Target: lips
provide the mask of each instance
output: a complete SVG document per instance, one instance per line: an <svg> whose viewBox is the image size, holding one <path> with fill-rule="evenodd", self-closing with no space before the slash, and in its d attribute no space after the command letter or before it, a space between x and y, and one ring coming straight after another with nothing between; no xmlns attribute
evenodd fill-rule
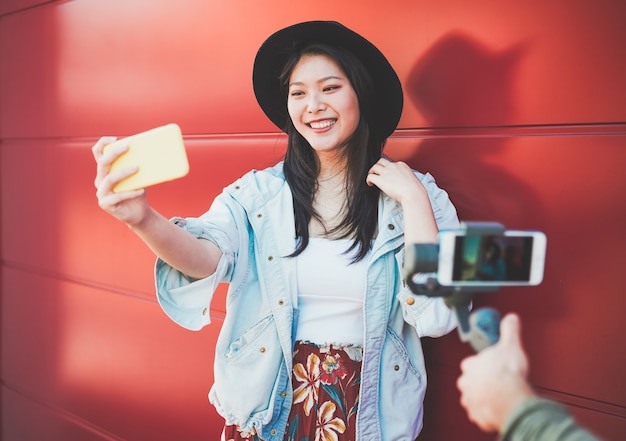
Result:
<svg viewBox="0 0 626 441"><path fill-rule="evenodd" d="M322 120L312 121L306 124L313 129L324 129L328 128L332 126L336 123L337 119L324 119L326 120Z"/></svg>

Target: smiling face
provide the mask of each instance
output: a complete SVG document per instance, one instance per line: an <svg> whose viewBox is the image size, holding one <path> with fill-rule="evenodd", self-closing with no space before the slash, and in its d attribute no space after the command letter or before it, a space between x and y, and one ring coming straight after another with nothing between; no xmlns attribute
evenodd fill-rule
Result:
<svg viewBox="0 0 626 441"><path fill-rule="evenodd" d="M288 112L295 128L309 143L314 150L319 154L330 152L343 145L356 129L359 123L360 115L358 98L350 82L345 73L333 59L325 55L304 55L295 66L290 76L287 103Z"/></svg>

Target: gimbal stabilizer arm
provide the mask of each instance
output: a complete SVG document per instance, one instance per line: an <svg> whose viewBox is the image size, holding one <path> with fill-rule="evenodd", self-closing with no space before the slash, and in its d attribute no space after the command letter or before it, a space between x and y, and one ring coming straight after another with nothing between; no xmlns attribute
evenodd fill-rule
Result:
<svg viewBox="0 0 626 441"><path fill-rule="evenodd" d="M439 244L407 244L405 247L404 278L412 293L434 297L443 297L445 304L455 313L458 323L458 331L461 340L470 344L477 352L497 342L499 338L500 313L496 310L491 308L482 308L470 313L473 295L482 292L497 292L500 287L486 286L460 287L456 286L443 286L438 282L436 274L438 269L439 253ZM498 223L489 223L467 222L461 224L468 234L502 234L505 230L504 226Z"/></svg>

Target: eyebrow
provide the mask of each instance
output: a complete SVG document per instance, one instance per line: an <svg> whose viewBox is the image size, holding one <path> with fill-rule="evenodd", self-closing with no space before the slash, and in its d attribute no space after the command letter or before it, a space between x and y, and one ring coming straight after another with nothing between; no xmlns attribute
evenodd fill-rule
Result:
<svg viewBox="0 0 626 441"><path fill-rule="evenodd" d="M320 83L322 83L329 80L343 80L344 78L339 76L333 75L329 75L331 76L324 77L315 82ZM301 82L296 81L289 84L289 88L295 85L299 86L304 84L305 83Z"/></svg>

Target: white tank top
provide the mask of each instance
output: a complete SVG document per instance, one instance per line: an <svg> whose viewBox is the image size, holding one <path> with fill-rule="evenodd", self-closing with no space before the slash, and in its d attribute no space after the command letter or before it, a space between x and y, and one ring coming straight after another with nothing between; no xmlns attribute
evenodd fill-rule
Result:
<svg viewBox="0 0 626 441"><path fill-rule="evenodd" d="M369 255L356 263L350 264L355 251L343 255L353 241L347 239L333 240L322 238L310 238L309 245L296 259L297 263L299 318L296 339L323 345L329 343L363 345L363 308L366 285L366 275Z"/></svg>

